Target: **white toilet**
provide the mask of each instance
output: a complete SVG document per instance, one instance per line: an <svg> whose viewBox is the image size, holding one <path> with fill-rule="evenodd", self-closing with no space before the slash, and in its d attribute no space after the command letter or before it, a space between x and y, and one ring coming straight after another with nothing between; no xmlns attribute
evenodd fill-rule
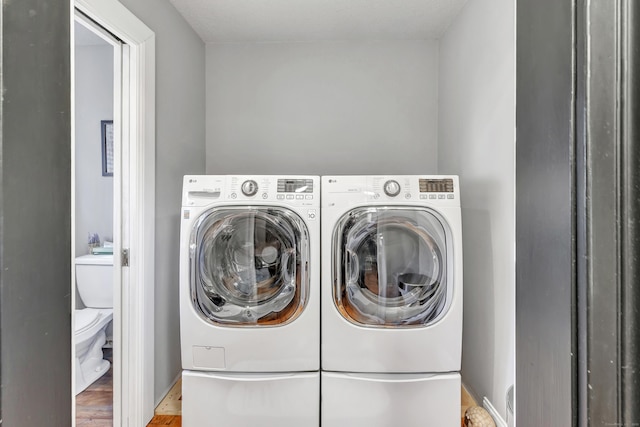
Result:
<svg viewBox="0 0 640 427"><path fill-rule="evenodd" d="M77 395L107 372L110 366L110 362L104 359L102 349L106 342L106 331L113 317L113 255L83 255L75 259L76 283L78 292L83 303L87 308L75 310L75 334L76 372L75 391Z"/></svg>

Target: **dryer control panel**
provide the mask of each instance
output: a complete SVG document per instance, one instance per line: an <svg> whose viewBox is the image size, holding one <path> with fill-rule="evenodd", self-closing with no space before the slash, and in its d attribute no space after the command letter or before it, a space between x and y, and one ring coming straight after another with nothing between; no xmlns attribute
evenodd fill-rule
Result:
<svg viewBox="0 0 640 427"><path fill-rule="evenodd" d="M204 206L214 203L228 202L232 204L270 204L297 206L319 206L320 200L320 178L316 176L231 175L189 175L184 177L182 201L182 206Z"/></svg>
<svg viewBox="0 0 640 427"><path fill-rule="evenodd" d="M458 177L454 175L439 176L433 175L418 176L414 175L400 175L398 176L330 176L322 177L323 195L323 205L339 203L341 204L350 203L378 202L404 204L423 203L445 206L460 206L460 195L458 182Z"/></svg>

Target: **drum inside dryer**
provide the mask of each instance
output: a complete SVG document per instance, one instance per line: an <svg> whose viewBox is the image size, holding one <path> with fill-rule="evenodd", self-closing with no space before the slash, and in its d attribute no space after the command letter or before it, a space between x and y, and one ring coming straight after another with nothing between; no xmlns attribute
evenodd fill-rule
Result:
<svg viewBox="0 0 640 427"><path fill-rule="evenodd" d="M437 320L445 308L448 294L446 233L442 222L429 209L396 207L392 208L363 207L352 210L340 219L334 233L334 301L339 310L348 320L361 325L390 327L417 326L429 324Z"/></svg>
<svg viewBox="0 0 640 427"><path fill-rule="evenodd" d="M191 293L194 306L207 321L228 325L272 326L287 323L299 315L306 303L309 284L307 274L309 254L308 232L306 226L299 216L288 209L273 207L230 207L226 208L215 208L206 213L196 222L191 237Z"/></svg>

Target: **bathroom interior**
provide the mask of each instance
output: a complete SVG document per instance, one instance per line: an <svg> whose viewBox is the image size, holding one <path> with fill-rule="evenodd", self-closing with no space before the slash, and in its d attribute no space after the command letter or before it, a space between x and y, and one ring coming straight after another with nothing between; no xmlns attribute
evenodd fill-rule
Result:
<svg viewBox="0 0 640 427"><path fill-rule="evenodd" d="M74 336L75 359L75 383L77 425L83 425L85 418L110 419L113 415L110 407L95 404L112 398L113 354L113 237L114 185L112 160L107 158L110 154L106 145L113 120L114 102L114 48L100 36L77 20L74 25L75 37L74 55L75 87L75 124L74 170L75 206L73 228L74 232L75 312Z"/></svg>
<svg viewBox="0 0 640 427"><path fill-rule="evenodd" d="M362 1L330 15L348 17L327 28L300 25L291 29L275 15L287 15L278 9L253 11L221 1L220 18L205 29L189 23L198 11L189 8L194 2L177 0L153 2L121 1L157 34L157 191L154 399L158 405L180 376L179 314L177 305L179 212L182 176L186 174L455 174L460 176L462 198L464 271L464 316L462 380L471 395L507 425L514 425L508 393L514 383L515 307L515 192L515 2L511 0L434 1L431 12L416 0L389 7L373 1L381 10L374 14L402 17L386 26L371 25ZM113 239L113 177L102 175L101 121L113 119L113 48L94 34L75 23L76 140L75 155L75 257L90 254L89 237L97 233L102 247ZM309 24L316 22L302 10L294 11ZM413 12L434 16L412 20ZM77 308L84 308L82 296L76 295ZM201 37L213 28L212 39Z"/></svg>

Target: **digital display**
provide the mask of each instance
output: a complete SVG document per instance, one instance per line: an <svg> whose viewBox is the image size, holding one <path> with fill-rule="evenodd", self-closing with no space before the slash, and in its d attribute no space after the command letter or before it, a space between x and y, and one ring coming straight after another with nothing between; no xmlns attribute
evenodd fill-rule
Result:
<svg viewBox="0 0 640 427"><path fill-rule="evenodd" d="M422 193L449 193L454 192L454 186L453 179L419 179L419 191Z"/></svg>
<svg viewBox="0 0 640 427"><path fill-rule="evenodd" d="M309 179L278 179L278 183L277 190L278 193L313 193L313 180Z"/></svg>

